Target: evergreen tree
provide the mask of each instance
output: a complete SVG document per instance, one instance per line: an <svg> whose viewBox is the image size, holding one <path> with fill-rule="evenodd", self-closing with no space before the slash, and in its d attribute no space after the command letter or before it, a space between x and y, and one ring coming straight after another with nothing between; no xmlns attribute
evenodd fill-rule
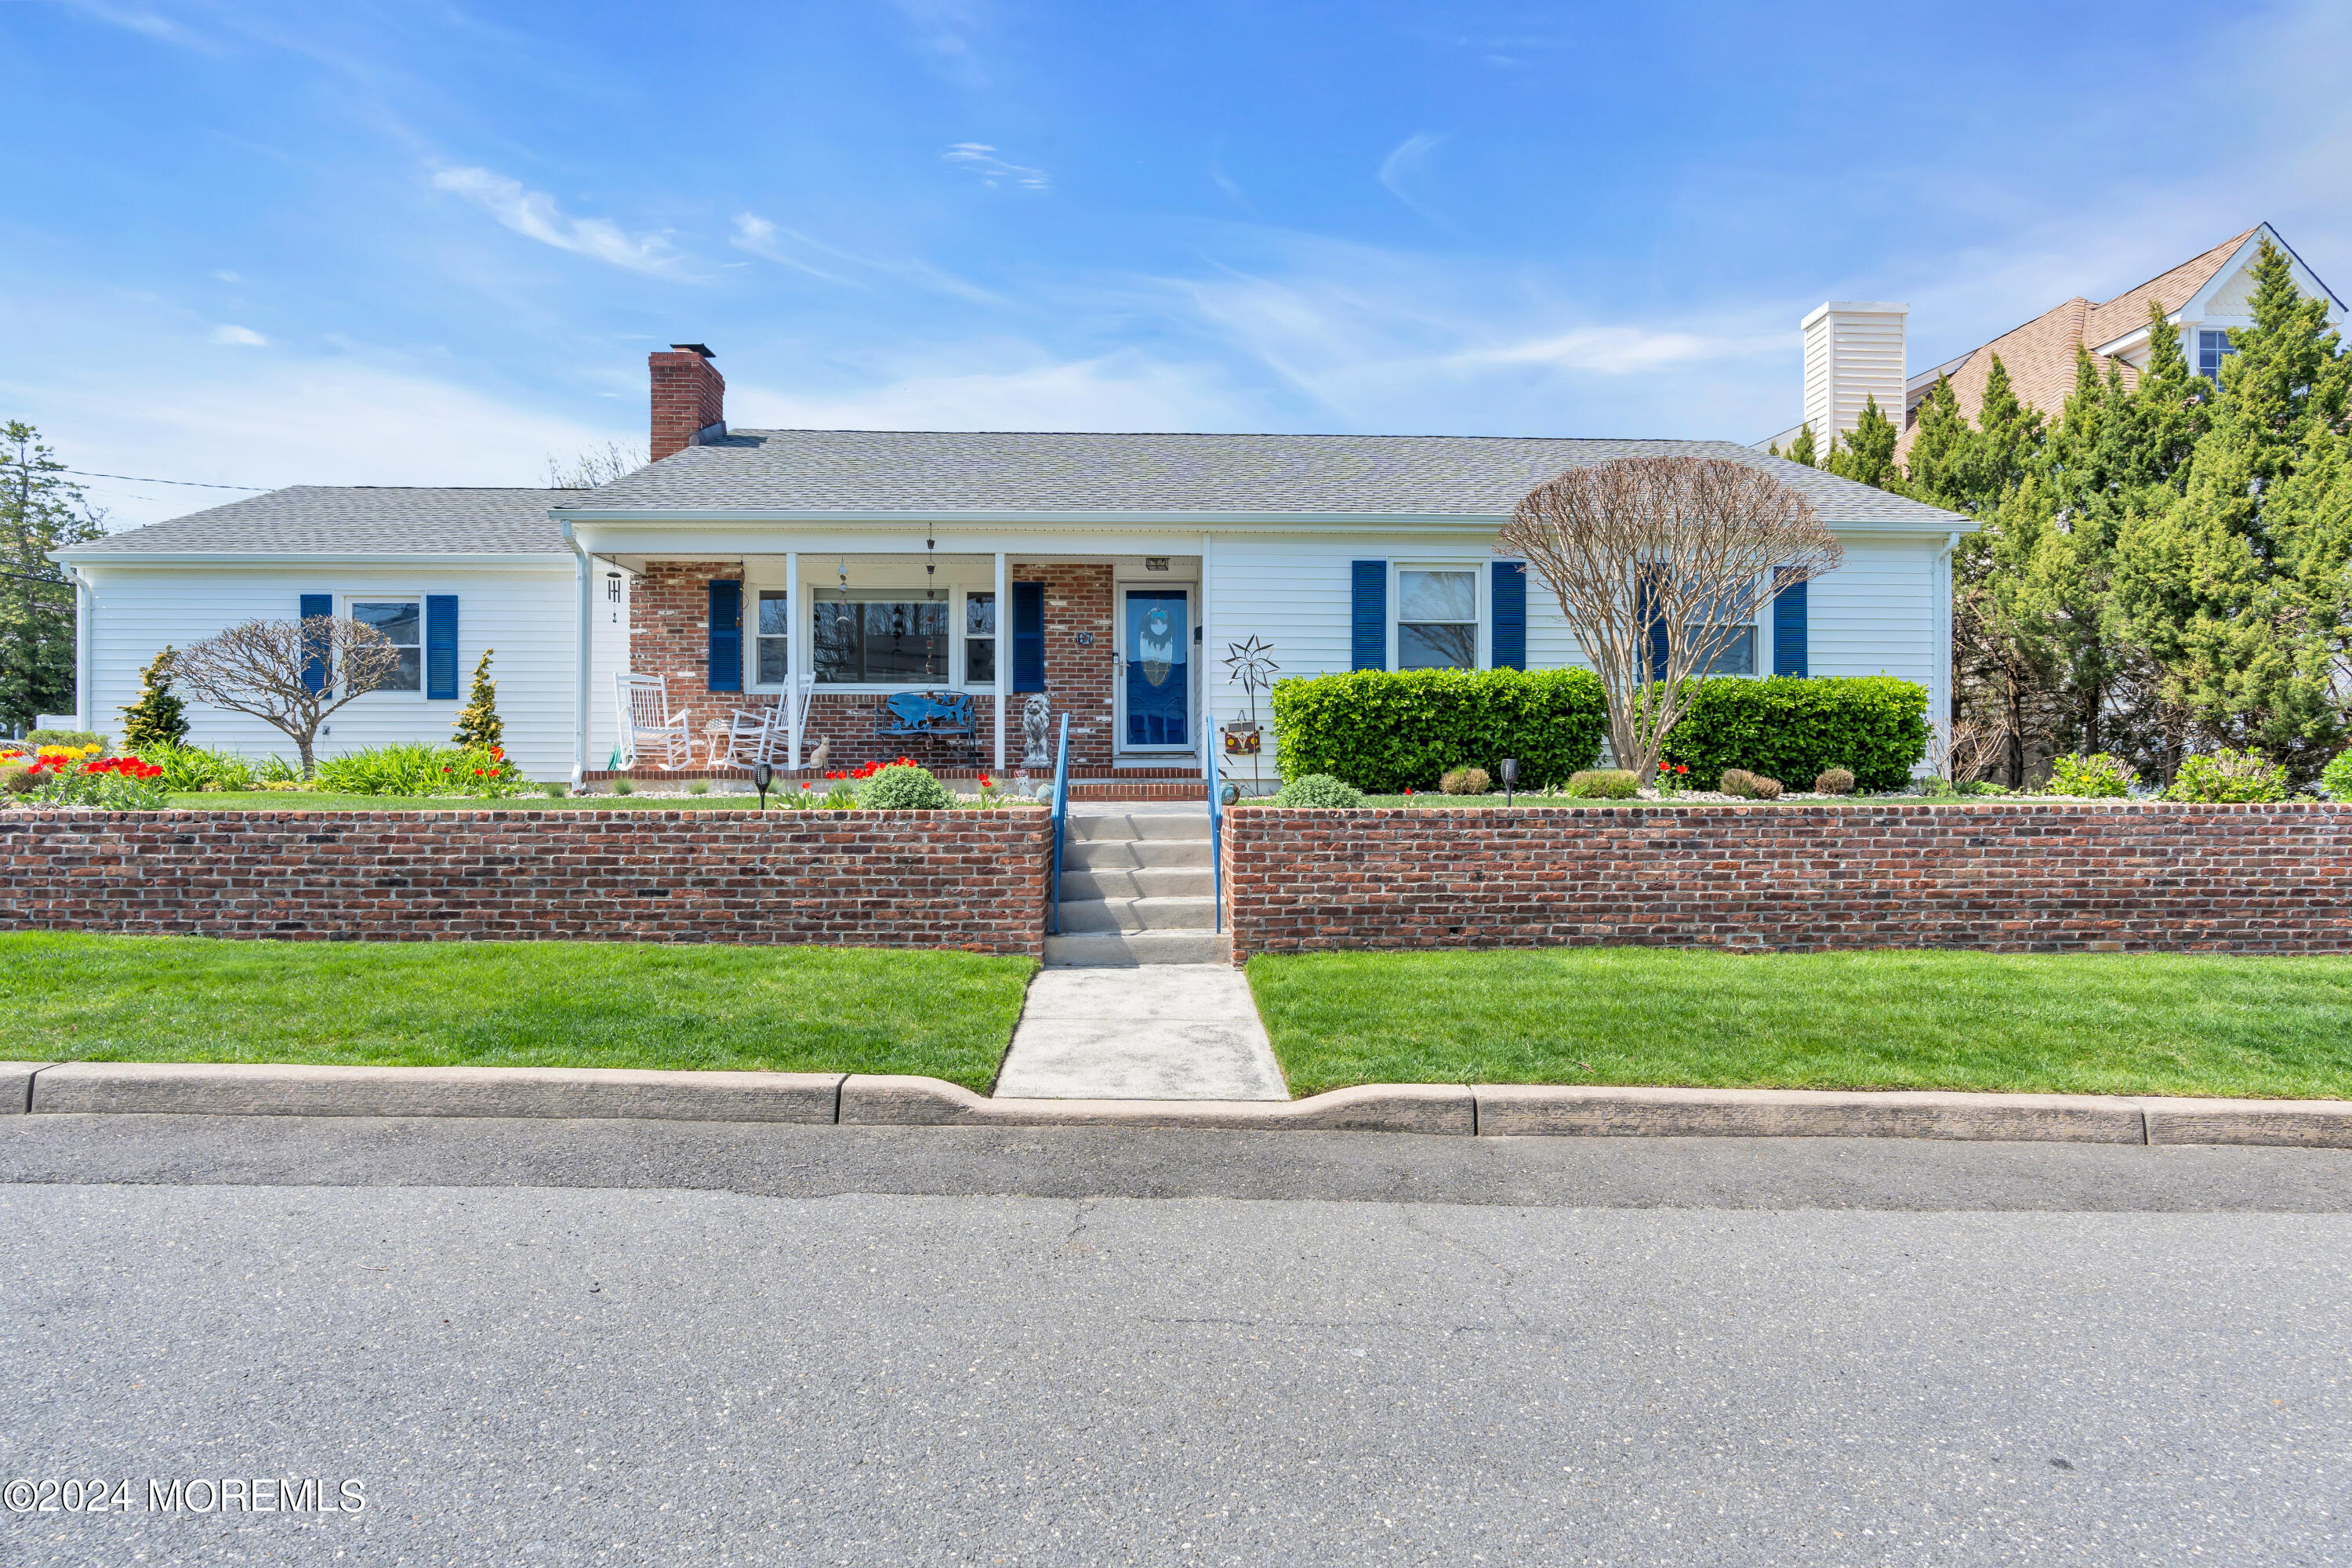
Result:
<svg viewBox="0 0 2352 1568"><path fill-rule="evenodd" d="M172 668L177 651L168 645L142 672L142 687L135 702L121 710L123 721L123 750L142 756L150 750L183 743L188 730L182 700L172 690Z"/></svg>
<svg viewBox="0 0 2352 1568"><path fill-rule="evenodd" d="M70 576L47 556L50 551L97 537L103 530L79 489L64 479L65 468L30 426L12 420L0 429L0 552L7 556L0 575L0 725L31 725L39 715L75 710L75 604Z"/></svg>
<svg viewBox="0 0 2352 1568"><path fill-rule="evenodd" d="M496 709L495 683L488 674L493 650L485 649L473 674L467 707L458 714L454 726L454 742L463 748L486 750L502 745L503 725Z"/></svg>
<svg viewBox="0 0 2352 1568"><path fill-rule="evenodd" d="M1906 474L1906 487L1915 497L1949 510L1969 510L1970 498L1964 494L1962 475L1976 436L1961 409L1948 376L1941 376L1921 405Z"/></svg>
<svg viewBox="0 0 2352 1568"><path fill-rule="evenodd" d="M1998 504L2000 499L2021 483L2043 440L2044 415L2018 400L2003 363L1994 354L1979 406L1977 434L1958 468L1957 491L1969 510L1980 510Z"/></svg>
<svg viewBox="0 0 2352 1568"><path fill-rule="evenodd" d="M2123 526L2117 600L2137 637L2163 666L2165 692L2205 740L2261 749L2301 780L2315 773L2344 735L2345 690L2340 622L2344 467L2341 442L2352 369L2326 317L2326 301L2300 295L2285 255L2265 240L2253 266L2252 328L2238 333L2179 485L2150 484L2136 494ZM2178 391L2178 378L2142 416L2160 417Z"/></svg>
<svg viewBox="0 0 2352 1568"><path fill-rule="evenodd" d="M1816 439L1808 421L1799 430L1785 456L1790 460L1809 468L1816 467Z"/></svg>
<svg viewBox="0 0 2352 1568"><path fill-rule="evenodd" d="M1900 489L1901 472L1894 458L1899 432L1879 409L1874 395L1868 395L1854 430L1842 442L1833 437L1826 468L1834 474L1884 489Z"/></svg>

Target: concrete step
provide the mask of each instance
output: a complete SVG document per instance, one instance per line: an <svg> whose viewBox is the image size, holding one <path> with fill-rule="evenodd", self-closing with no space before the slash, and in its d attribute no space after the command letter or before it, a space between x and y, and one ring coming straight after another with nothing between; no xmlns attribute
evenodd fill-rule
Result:
<svg viewBox="0 0 2352 1568"><path fill-rule="evenodd" d="M1210 834L1206 805L1197 811L1114 813L1071 813L1067 823L1070 841L1116 841L1196 839L1206 840Z"/></svg>
<svg viewBox="0 0 2352 1568"><path fill-rule="evenodd" d="M1088 932L1046 937L1045 964L1055 968L1082 967L1123 968L1167 964L1225 964L1231 962L1230 936L1207 931L1151 931L1133 932Z"/></svg>
<svg viewBox="0 0 2352 1568"><path fill-rule="evenodd" d="M1067 901L1149 899L1170 897L1208 897L1214 893L1214 872L1204 859L1198 867L1110 868L1065 871L1061 881L1061 898Z"/></svg>
<svg viewBox="0 0 2352 1568"><path fill-rule="evenodd" d="M1209 868L1212 864L1210 840L1202 839L1067 841L1064 849L1065 870L1131 869L1145 868Z"/></svg>
<svg viewBox="0 0 2352 1568"><path fill-rule="evenodd" d="M1061 930L1067 933L1116 931L1208 930L1215 926L1216 900L1207 896L1065 900L1058 905Z"/></svg>

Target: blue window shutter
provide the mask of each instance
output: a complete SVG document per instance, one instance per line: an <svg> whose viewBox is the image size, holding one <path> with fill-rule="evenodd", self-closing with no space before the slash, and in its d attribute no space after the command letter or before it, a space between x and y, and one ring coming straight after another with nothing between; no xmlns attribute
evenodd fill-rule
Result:
<svg viewBox="0 0 2352 1568"><path fill-rule="evenodd" d="M1780 587L1774 599L1772 673L1777 677L1808 677L1807 583L1801 579Z"/></svg>
<svg viewBox="0 0 2352 1568"><path fill-rule="evenodd" d="M1668 630L1663 615L1654 608L1656 596L1654 584L1645 570L1638 587L1638 606L1640 616L1646 628L1650 650L1651 680L1663 680L1666 673L1670 654Z"/></svg>
<svg viewBox="0 0 2352 1568"><path fill-rule="evenodd" d="M457 642L458 600L457 595L426 595L425 602L425 652L426 697L430 700L456 700L458 694Z"/></svg>
<svg viewBox="0 0 2352 1568"><path fill-rule="evenodd" d="M1492 563L1492 668L1527 668L1526 579L1522 563L1499 561Z"/></svg>
<svg viewBox="0 0 2352 1568"><path fill-rule="evenodd" d="M741 583L738 580L712 579L709 584L709 635L708 690L740 692L742 689Z"/></svg>
<svg viewBox="0 0 2352 1568"><path fill-rule="evenodd" d="M303 685L311 692L322 692L328 682L325 638L305 632L305 660L302 675ZM299 616L305 623L315 617L331 617L335 609L332 594L303 594L299 599Z"/></svg>
<svg viewBox="0 0 2352 1568"><path fill-rule="evenodd" d="M1037 582L1017 582L1010 584L1012 596L1012 690L1020 693L1045 691L1045 584Z"/></svg>
<svg viewBox="0 0 2352 1568"><path fill-rule="evenodd" d="M1386 669L1387 635L1387 563L1383 560L1358 561L1352 563L1351 668L1355 669Z"/></svg>

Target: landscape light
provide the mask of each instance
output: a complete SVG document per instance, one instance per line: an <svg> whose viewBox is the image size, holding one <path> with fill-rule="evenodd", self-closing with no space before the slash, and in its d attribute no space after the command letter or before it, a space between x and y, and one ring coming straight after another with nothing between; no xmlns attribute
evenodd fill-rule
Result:
<svg viewBox="0 0 2352 1568"><path fill-rule="evenodd" d="M755 763L750 770L751 781L759 794L761 811L764 811L766 795L772 783L774 769L771 763L763 759Z"/></svg>
<svg viewBox="0 0 2352 1568"><path fill-rule="evenodd" d="M1507 806L1511 802L1518 770L1517 759L1505 758L1498 763L1498 771L1506 787Z"/></svg>

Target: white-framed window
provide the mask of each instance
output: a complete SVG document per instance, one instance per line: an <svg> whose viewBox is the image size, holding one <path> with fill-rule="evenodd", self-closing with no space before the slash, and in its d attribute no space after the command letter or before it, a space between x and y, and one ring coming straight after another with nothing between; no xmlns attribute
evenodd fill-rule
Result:
<svg viewBox="0 0 2352 1568"><path fill-rule="evenodd" d="M791 623L789 592L785 589L760 589L756 593L755 647L755 684L761 686L782 686L788 678Z"/></svg>
<svg viewBox="0 0 2352 1568"><path fill-rule="evenodd" d="M1399 670L1427 668L1475 668L1479 667L1479 569L1467 564L1457 566L1401 566L1397 571L1395 626L1396 667Z"/></svg>
<svg viewBox="0 0 2352 1568"><path fill-rule="evenodd" d="M831 685L938 686L950 679L950 604L944 599L927 600L906 595L882 598L884 590L870 597L847 599L818 598L812 603L814 683Z"/></svg>
<svg viewBox="0 0 2352 1568"><path fill-rule="evenodd" d="M964 596L962 632L964 647L964 681L971 687L992 686L996 680L998 632L997 605L993 590L968 592Z"/></svg>
<svg viewBox="0 0 2352 1568"><path fill-rule="evenodd" d="M398 649L398 661L392 674L374 689L381 691L422 692L423 615L421 596L385 595L347 596L345 612L348 618L375 628Z"/></svg>
<svg viewBox="0 0 2352 1568"><path fill-rule="evenodd" d="M2200 329L2197 334L2197 367L2200 374L2218 385L2222 359L2237 353L2227 330Z"/></svg>
<svg viewBox="0 0 2352 1568"><path fill-rule="evenodd" d="M1759 596L1751 586L1722 590L1708 603L1699 605L1689 635L1695 647L1706 647L1709 637L1719 635L1720 638L1702 672L1708 675L1756 675L1757 668L1758 629L1756 623Z"/></svg>

